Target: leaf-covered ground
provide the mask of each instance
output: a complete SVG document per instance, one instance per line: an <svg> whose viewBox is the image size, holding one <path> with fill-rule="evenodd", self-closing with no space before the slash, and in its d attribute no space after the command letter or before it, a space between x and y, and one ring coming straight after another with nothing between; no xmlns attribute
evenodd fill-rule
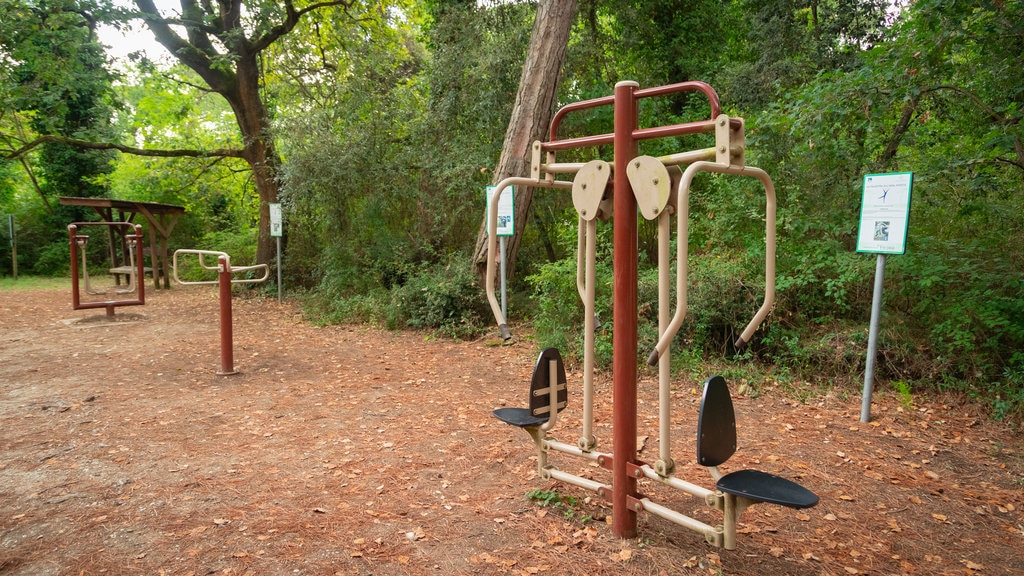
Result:
<svg viewBox="0 0 1024 576"><path fill-rule="evenodd" d="M737 551L716 550L694 533L642 512L637 539L623 540L611 535L610 507L591 493L538 478L529 437L491 417L494 407L521 404L537 350L528 339L508 346L441 340L410 332L394 333L362 327L317 327L307 324L294 304L238 296L234 302L234 356L239 375L221 377L216 289L203 287L149 293L145 307L119 308L120 322L105 322L101 312L72 311L68 290L0 290L0 575L76 574L285 574L422 575L445 574L657 575L670 574L1024 574L1024 462L1020 437L954 399L914 397L914 405L884 389L876 392L872 423L859 423L860 395L853 389L798 400L781 387L759 382L750 396L734 395L740 429L740 453L722 468L755 467L797 479L820 495L820 505L801 512L761 504L744 512ZM691 462L699 381L679 378L674 391L673 453L682 478L711 487L710 476ZM640 436L643 458L657 459L656 389L653 375L644 374L640 384ZM641 485L653 499L712 524L720 523L719 513L662 486ZM600 450L611 451L610 379L600 377L595 418ZM573 444L580 433L577 396L553 436ZM606 471L568 456L553 456L553 464L607 483ZM569 385L578 392L580 376L572 373Z"/></svg>

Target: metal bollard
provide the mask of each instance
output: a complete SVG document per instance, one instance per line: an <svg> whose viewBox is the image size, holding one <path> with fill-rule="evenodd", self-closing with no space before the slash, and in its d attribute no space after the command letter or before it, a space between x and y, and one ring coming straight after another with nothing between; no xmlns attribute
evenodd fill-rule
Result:
<svg viewBox="0 0 1024 576"><path fill-rule="evenodd" d="M216 374L221 375L232 375L237 374L233 366L233 335L231 283L231 269L227 255L219 255L218 260L218 272L220 315L221 370Z"/></svg>

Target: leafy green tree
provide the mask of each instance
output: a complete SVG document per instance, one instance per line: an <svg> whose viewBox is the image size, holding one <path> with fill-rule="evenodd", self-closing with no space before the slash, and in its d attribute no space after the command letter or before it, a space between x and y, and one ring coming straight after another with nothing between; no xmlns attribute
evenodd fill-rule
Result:
<svg viewBox="0 0 1024 576"><path fill-rule="evenodd" d="M869 271L864 259L853 255L861 180L864 173L903 170L916 173L908 254L891 259L887 308L899 318L887 343L887 368L904 379L943 378L953 382L998 381L1005 370L1020 370L1020 358L1011 352L1024 345L1024 304L1021 293L1024 265L1021 141L1021 43L1020 2L970 4L920 1L906 8L887 39L862 54L859 63L824 73L797 89L753 125L751 148L784 185L782 217L787 235L781 258L786 259L782 311L790 328L840 321L861 322L870 304Z"/></svg>
<svg viewBox="0 0 1024 576"><path fill-rule="evenodd" d="M95 34L95 27L101 19L109 16L110 6L106 3L80 7L73 0L46 0L36 3L3 0L0 10L5 13L5 22L0 29L0 50L8 55L0 66L0 79L8 96L1 111L4 131L0 135L0 146L8 151L18 148L34 135L51 134L65 138L108 139L112 136L112 117L116 105L112 87L113 77L105 68L105 56ZM94 177L110 171L111 154L106 151L78 149L59 141L48 141L41 144L35 161L40 194L51 199L57 196L99 196L105 193Z"/></svg>

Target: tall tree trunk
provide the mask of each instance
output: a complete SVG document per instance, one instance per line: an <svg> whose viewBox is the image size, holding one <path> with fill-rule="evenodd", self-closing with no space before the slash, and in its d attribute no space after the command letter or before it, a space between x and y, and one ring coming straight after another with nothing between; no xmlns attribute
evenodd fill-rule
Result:
<svg viewBox="0 0 1024 576"><path fill-rule="evenodd" d="M257 242L256 263L260 264L273 262L275 244L270 234L269 203L277 202L279 189L277 176L280 164L269 130L270 122L265 105L260 96L259 89L260 76L256 54L245 53L237 63L237 92L232 91L225 95L233 108L244 142L245 158L252 170L257 191L260 201L260 210Z"/></svg>
<svg viewBox="0 0 1024 576"><path fill-rule="evenodd" d="M526 61L523 67L515 103L505 136L502 150L492 184L511 176L528 176L531 146L534 140L544 140L552 116L561 70L572 25L575 19L577 0L541 0L532 31ZM515 190L515 234L509 239L507 256L509 275L513 273L517 254L532 204L533 188ZM479 231L472 262L481 278L486 272L487 244L486 218Z"/></svg>

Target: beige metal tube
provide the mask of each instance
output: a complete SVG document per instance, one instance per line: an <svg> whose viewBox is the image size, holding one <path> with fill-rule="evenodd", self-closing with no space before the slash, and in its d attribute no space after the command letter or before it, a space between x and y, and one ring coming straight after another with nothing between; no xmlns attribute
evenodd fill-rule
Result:
<svg viewBox="0 0 1024 576"><path fill-rule="evenodd" d="M652 501L648 498L640 499L645 511L646 511L704 535L709 542L713 542L716 537L716 530L714 527L684 515L676 511Z"/></svg>
<svg viewBox="0 0 1024 576"><path fill-rule="evenodd" d="M737 496L728 493L724 495L723 523L724 531L724 548L728 550L735 550L736 546L736 532L738 520L740 513L739 504Z"/></svg>
<svg viewBox="0 0 1024 576"><path fill-rule="evenodd" d="M688 245L689 199L689 187L698 166L707 162L698 162L690 166L684 171L677 188L677 243L676 308L672 319L663 331L659 325L660 338L648 359L648 364L652 366L660 362L659 357L668 353L669 345L680 327L687 313Z"/></svg>
<svg viewBox="0 0 1024 576"><path fill-rule="evenodd" d="M226 258L228 272L232 274L256 270L263 270L263 275L258 278L246 278L232 279L231 284L239 284L260 283L266 281L270 273L268 264L260 264L248 266L231 266L230 257L226 253L218 251L191 249L177 249L172 256L172 266L173 278L178 284L187 285L220 284L220 280L188 281L181 280L178 275L178 255L196 255L200 266L206 270L215 271L220 271L219 258ZM218 259L218 266L205 265L204 256L211 256Z"/></svg>
<svg viewBox="0 0 1024 576"><path fill-rule="evenodd" d="M754 177L760 180L765 188L766 198L766 258L765 273L766 289L763 303L736 342L737 347L744 346L767 315L774 301L775 293L776 221L776 199L774 186L768 174L760 169L748 166L732 166L702 161L690 165L684 172L678 186L677 212L678 216L677 267L677 305L675 314L666 332L662 335L647 361L652 366L658 362L658 357L665 352L681 325L686 314L686 276L688 272L688 202L689 188L695 174L700 171Z"/></svg>
<svg viewBox="0 0 1024 576"><path fill-rule="evenodd" d="M572 182L552 181L520 177L512 177L502 180L497 184L487 217L489 234L488 239L487 266L485 282L485 287L488 300L504 340L511 338L507 323L495 293L495 256L497 252L497 223L498 201L505 188L516 185L551 188L572 189Z"/></svg>
<svg viewBox="0 0 1024 576"><path fill-rule="evenodd" d="M647 478L663 483L680 490L686 493L703 499L706 501L708 497L714 494L714 491L672 476L665 477L660 475L650 466L645 465L640 468Z"/></svg>
<svg viewBox="0 0 1024 576"><path fill-rule="evenodd" d="M541 164L540 168L543 173L552 174L575 174L586 165L584 163L547 163Z"/></svg>
<svg viewBox="0 0 1024 576"><path fill-rule="evenodd" d="M577 446L572 445L554 440L546 439L544 445L547 449L566 454L585 458L596 461L601 457L610 455L592 451L583 451Z"/></svg>
<svg viewBox="0 0 1024 576"><path fill-rule="evenodd" d="M713 147L704 149L688 151L664 156L658 158L661 162L667 166L689 164L701 161L713 161L716 157L716 149Z"/></svg>
<svg viewBox="0 0 1024 576"><path fill-rule="evenodd" d="M666 349L665 353L660 355L658 362L659 369L659 459L654 465L659 474L667 476L671 474L674 468L674 463L671 458L671 379L670 350ZM658 217L658 322L659 338L668 328L671 315L669 303L671 293L669 286L670 259L669 255L671 226L670 219L670 210L663 210ZM686 241L682 236L679 241Z"/></svg>
<svg viewBox="0 0 1024 576"><path fill-rule="evenodd" d="M603 489L610 490L609 488L599 482L578 476L552 468L548 468L547 472L551 478L593 491L598 492Z"/></svg>
<svg viewBox="0 0 1024 576"><path fill-rule="evenodd" d="M585 264L585 277L583 298L585 322L584 344L583 407L583 431L578 443L581 449L589 451L596 447L596 439L593 433L593 402L594 388L593 379L594 375L595 353L596 279L596 219L586 220L586 245L584 254Z"/></svg>

